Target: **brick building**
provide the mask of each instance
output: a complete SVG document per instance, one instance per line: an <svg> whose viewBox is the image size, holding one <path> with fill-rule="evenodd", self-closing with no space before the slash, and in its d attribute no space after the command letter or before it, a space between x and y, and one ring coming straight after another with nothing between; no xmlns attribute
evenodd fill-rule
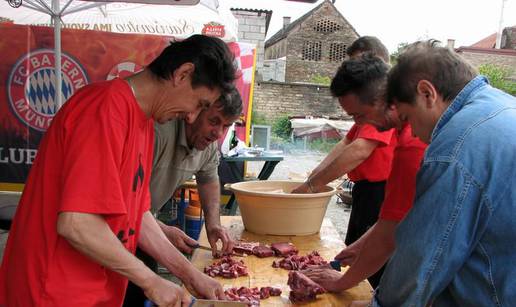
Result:
<svg viewBox="0 0 516 307"><path fill-rule="evenodd" d="M340 64L346 56L346 49L359 35L349 22L341 15L331 1L327 0L322 3L295 21L290 22L290 17L284 17L284 27L265 42L265 60L280 59L285 60L284 82L309 82L316 76L332 77Z"/></svg>

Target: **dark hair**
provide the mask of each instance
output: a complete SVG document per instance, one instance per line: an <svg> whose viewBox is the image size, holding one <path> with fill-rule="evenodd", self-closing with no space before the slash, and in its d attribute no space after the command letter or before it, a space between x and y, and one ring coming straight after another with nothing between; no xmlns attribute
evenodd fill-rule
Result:
<svg viewBox="0 0 516 307"><path fill-rule="evenodd" d="M362 36L354 41L347 49L346 51L349 56L352 56L357 53L363 53L370 52L374 55L383 59L386 63L390 63L390 59L388 50L382 42L377 38L373 36Z"/></svg>
<svg viewBox="0 0 516 307"><path fill-rule="evenodd" d="M439 46L440 41L434 40L420 41L407 46L398 58L397 65L392 68L388 77L387 99L390 104L395 100L399 102L413 104L415 101L416 88L419 81L424 80L431 82L444 101L451 101L464 87L471 80L476 77L477 73L473 67L469 64L459 55L449 48Z"/></svg>
<svg viewBox="0 0 516 307"><path fill-rule="evenodd" d="M387 74L390 67L380 58L367 53L360 57L347 60L342 63L331 83L330 89L333 96L340 97L349 94L353 94L357 95L362 103L372 105L380 98L385 98L385 89L387 81Z"/></svg>
<svg viewBox="0 0 516 307"><path fill-rule="evenodd" d="M222 114L227 118L230 118L238 116L241 114L243 106L242 105L242 100L240 94L237 89L233 87L226 93L221 95L219 99L215 103L216 107L222 110Z"/></svg>
<svg viewBox="0 0 516 307"><path fill-rule="evenodd" d="M185 63L192 63L196 66L192 76L192 87L205 86L211 89L218 88L224 92L230 89L235 78L236 69L233 63L234 58L226 44L221 40L217 38L200 35L193 35L186 39L178 42L173 42L163 50L161 54L150 63L148 67L153 74L159 78L169 80L175 70Z"/></svg>

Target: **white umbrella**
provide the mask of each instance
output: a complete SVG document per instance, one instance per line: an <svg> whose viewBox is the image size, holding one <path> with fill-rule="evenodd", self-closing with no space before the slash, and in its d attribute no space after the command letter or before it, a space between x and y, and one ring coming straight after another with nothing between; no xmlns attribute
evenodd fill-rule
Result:
<svg viewBox="0 0 516 307"><path fill-rule="evenodd" d="M202 0L196 5L183 5L198 2L200 0L127 0L127 2L137 2L139 3L82 1L72 0L9 0L10 2L23 1L20 8L11 8L6 1L0 1L0 16L10 19L16 24L54 26L56 86L56 93L61 93L61 74L57 73L61 70L61 28L67 28L106 31L120 33L132 33L167 36L172 36L178 38L185 38L194 34L205 34L219 37L226 41L237 41L237 35L238 23L229 10L225 11L218 11L218 0ZM57 95L56 100L58 108L62 105L61 95ZM143 4L138 2L155 3L169 3L173 5Z"/></svg>

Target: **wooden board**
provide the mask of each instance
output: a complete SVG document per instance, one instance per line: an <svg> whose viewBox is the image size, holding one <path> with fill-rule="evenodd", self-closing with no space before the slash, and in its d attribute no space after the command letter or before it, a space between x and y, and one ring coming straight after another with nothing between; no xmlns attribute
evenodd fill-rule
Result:
<svg viewBox="0 0 516 307"><path fill-rule="evenodd" d="M324 220L320 233L308 236L284 236L258 235L245 231L240 216L221 216L221 222L230 232L235 239L242 239L246 241L255 241L267 244L278 242L292 242L299 250L300 254L306 254L314 250L318 250L325 259L330 260L345 246L330 220ZM253 256L243 258L250 275L233 279L216 278L225 288L245 286L251 287L274 286L282 289L282 297L272 297L261 301L261 306L296 306L288 300L290 290L287 283L289 271L272 267L272 262L278 258L273 257L267 258L260 258ZM369 300L372 296L372 288L366 280L355 287L337 294L326 293L318 296L317 300L309 304L303 304L303 306L348 306L353 300ZM198 269L202 270L213 262L211 252L203 250L196 250L192 257L192 262ZM204 226L199 239L201 245L209 246Z"/></svg>

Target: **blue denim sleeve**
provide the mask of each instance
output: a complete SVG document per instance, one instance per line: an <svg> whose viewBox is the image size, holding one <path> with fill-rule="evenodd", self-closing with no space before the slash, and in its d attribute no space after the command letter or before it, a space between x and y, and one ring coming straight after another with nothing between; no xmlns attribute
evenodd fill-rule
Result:
<svg viewBox="0 0 516 307"><path fill-rule="evenodd" d="M462 165L452 161L431 161L423 164L418 174L416 196L413 208L398 227L396 233L396 249L385 271L371 306L425 306L434 302L439 294L443 292L465 262L485 228L491 214L487 200L483 196L481 187Z"/></svg>

